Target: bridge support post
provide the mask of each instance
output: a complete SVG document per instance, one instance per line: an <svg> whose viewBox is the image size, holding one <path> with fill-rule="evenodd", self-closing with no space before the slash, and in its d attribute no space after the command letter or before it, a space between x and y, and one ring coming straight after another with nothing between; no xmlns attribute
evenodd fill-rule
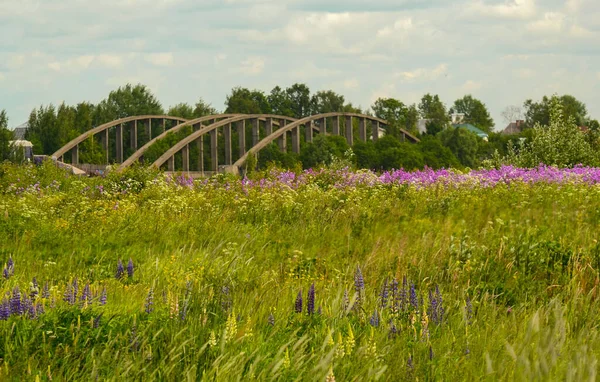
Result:
<svg viewBox="0 0 600 382"><path fill-rule="evenodd" d="M292 150L294 153L299 154L300 152L300 126L297 126L291 130L292 140Z"/></svg>
<svg viewBox="0 0 600 382"><path fill-rule="evenodd" d="M379 121L372 120L372 138L373 142L377 141L379 137Z"/></svg>
<svg viewBox="0 0 600 382"><path fill-rule="evenodd" d="M279 136L277 140L280 151L284 153L287 151L287 132L285 132L280 136Z"/></svg>
<svg viewBox="0 0 600 382"><path fill-rule="evenodd" d="M148 121L148 124L146 128L146 132L149 142L152 138L152 121L151 117Z"/></svg>
<svg viewBox="0 0 600 382"><path fill-rule="evenodd" d="M367 138L366 123L366 119L364 118L359 118L359 132L360 140L364 142L366 142Z"/></svg>
<svg viewBox="0 0 600 382"><path fill-rule="evenodd" d="M259 119L252 119L252 142L253 146L257 145L260 139L259 134Z"/></svg>
<svg viewBox="0 0 600 382"><path fill-rule="evenodd" d="M108 132L108 128L100 133L100 136L101 144L105 154L105 164L109 165L109 145Z"/></svg>
<svg viewBox="0 0 600 382"><path fill-rule="evenodd" d="M320 128L320 133L323 135L327 134L326 133L326 125L327 119L325 118L321 118L319 122Z"/></svg>
<svg viewBox="0 0 600 382"><path fill-rule="evenodd" d="M345 122L345 126L347 143L351 146L353 145L353 133L352 118L351 116L347 116Z"/></svg>
<svg viewBox="0 0 600 382"><path fill-rule="evenodd" d="M182 149L182 167L183 171L188 172L189 172L189 145L185 145Z"/></svg>
<svg viewBox="0 0 600 382"><path fill-rule="evenodd" d="M203 136L200 136L196 141L196 142L198 149L199 155L198 153L197 164L198 170L203 176L204 172L204 143Z"/></svg>
<svg viewBox="0 0 600 382"><path fill-rule="evenodd" d="M135 120L133 126L130 131L130 144L131 148L135 151L137 151L137 120Z"/></svg>
<svg viewBox="0 0 600 382"><path fill-rule="evenodd" d="M239 151L240 155L238 156L242 157L246 152L245 147L246 140L245 131L245 122L246 121L242 120L237 122L237 130L239 138Z"/></svg>
<svg viewBox="0 0 600 382"><path fill-rule="evenodd" d="M175 166L174 165L175 163L174 156L172 156L167 160L168 171L172 171L171 172L175 170Z"/></svg>
<svg viewBox="0 0 600 382"><path fill-rule="evenodd" d="M71 150L71 155L72 161L71 159L71 164L75 166L79 164L79 149L78 145L75 145Z"/></svg>
<svg viewBox="0 0 600 382"><path fill-rule="evenodd" d="M335 116L334 118L333 116L332 134L338 136L336 135L340 135L340 128L339 130L340 124L340 118L339 116Z"/></svg>
<svg viewBox="0 0 600 382"><path fill-rule="evenodd" d="M116 126L116 138L115 142L116 150L116 162L120 164L121 163L123 162L123 124L121 124Z"/></svg>
<svg viewBox="0 0 600 382"><path fill-rule="evenodd" d="M313 140L313 121L308 121L310 122L305 123L305 139L307 143L312 142Z"/></svg>
<svg viewBox="0 0 600 382"><path fill-rule="evenodd" d="M273 130L273 122L272 118L266 118L265 126L265 130L266 136L268 136L272 134Z"/></svg>
<svg viewBox="0 0 600 382"><path fill-rule="evenodd" d="M231 138L232 128L231 124L227 124L229 125L224 126L224 131L223 136L224 134L225 154L225 164L228 165L232 165L232 147Z"/></svg>
<svg viewBox="0 0 600 382"><path fill-rule="evenodd" d="M216 173L218 170L218 146L217 148L218 142L218 133L216 129L210 131L210 139L211 161L211 170Z"/></svg>

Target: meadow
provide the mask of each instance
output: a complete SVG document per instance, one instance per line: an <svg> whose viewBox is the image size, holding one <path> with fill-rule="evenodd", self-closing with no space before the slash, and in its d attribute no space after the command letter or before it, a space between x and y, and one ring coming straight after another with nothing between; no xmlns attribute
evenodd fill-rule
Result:
<svg viewBox="0 0 600 382"><path fill-rule="evenodd" d="M97 178L74 178L47 163L41 166L0 165L0 380L58 381L63 380L305 380L309 381L428 380L466 381L481 380L596 380L600 350L598 293L600 261L600 169L581 167L563 170L544 166L527 170L510 167L464 173L453 171L388 172L383 174L343 169L310 170L299 173L270 170L243 179L224 175L194 181L183 176L173 177L141 168Z"/></svg>

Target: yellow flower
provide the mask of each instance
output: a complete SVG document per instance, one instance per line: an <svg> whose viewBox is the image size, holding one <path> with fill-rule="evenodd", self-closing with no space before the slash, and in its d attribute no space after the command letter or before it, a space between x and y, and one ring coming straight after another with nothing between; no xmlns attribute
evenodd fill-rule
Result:
<svg viewBox="0 0 600 382"><path fill-rule="evenodd" d="M345 356L345 352L343 339L341 334L342 333L338 332L337 345L334 353L334 357L337 358L342 358Z"/></svg>
<svg viewBox="0 0 600 382"><path fill-rule="evenodd" d="M289 352L288 348L286 347L283 363L283 367L286 369L290 367L291 364Z"/></svg>
<svg viewBox="0 0 600 382"><path fill-rule="evenodd" d="M226 342L233 339L237 334L237 321L234 312L234 310L232 310L229 315L226 324Z"/></svg>
<svg viewBox="0 0 600 382"><path fill-rule="evenodd" d="M348 337L346 340L346 347L345 351L349 356L352 352L354 348L355 344L355 340L353 332L351 327L349 323L348 325L349 333L348 332Z"/></svg>
<svg viewBox="0 0 600 382"><path fill-rule="evenodd" d="M210 347L213 347L217 345L216 334L215 336L214 330L212 330L210 335L209 340L208 342Z"/></svg>

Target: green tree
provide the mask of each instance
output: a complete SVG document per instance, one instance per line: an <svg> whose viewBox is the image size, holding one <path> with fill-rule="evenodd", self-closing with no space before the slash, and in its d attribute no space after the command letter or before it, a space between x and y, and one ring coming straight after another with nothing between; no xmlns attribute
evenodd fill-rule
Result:
<svg viewBox="0 0 600 382"><path fill-rule="evenodd" d="M491 133L494 123L485 104L471 95L467 95L462 98L455 101L453 107L450 108L449 112L450 114L457 113L462 113L465 117L464 122L475 126L486 132Z"/></svg>
<svg viewBox="0 0 600 382"><path fill-rule="evenodd" d="M357 141L353 146L352 150L355 155L356 159L356 164L358 168L371 169L376 169L378 165L378 154L374 144L372 141L362 142L364 141Z"/></svg>
<svg viewBox="0 0 600 382"><path fill-rule="evenodd" d="M271 107L272 113L277 115L294 116L294 111L292 108L292 102L290 97L287 92L277 85L276 87L272 89L270 94L268 95L267 99Z"/></svg>
<svg viewBox="0 0 600 382"><path fill-rule="evenodd" d="M534 102L533 100L529 99L524 102L525 120L527 126L532 127L538 124L541 126L549 126L551 117L551 101L556 98L556 101L560 103L562 107L562 117L564 122L565 122L572 118L574 123L578 126L586 125L587 119L587 109L585 104L574 97L570 95L563 95L561 96L554 96L550 97L544 96L540 102Z"/></svg>
<svg viewBox="0 0 600 382"><path fill-rule="evenodd" d="M416 126L418 119L418 111L415 105L408 106L399 100L391 98L378 98L371 107L375 116L379 118L384 119L388 122L387 134L396 137L401 137L400 129L404 129L412 133L416 133Z"/></svg>
<svg viewBox="0 0 600 382"><path fill-rule="evenodd" d="M463 128L449 128L439 133L439 137L444 146L448 147L463 166L473 168L479 165L477 155L480 138L473 133Z"/></svg>
<svg viewBox="0 0 600 382"><path fill-rule="evenodd" d="M423 156L424 164L433 169L448 168L453 168L460 167L460 163L454 154L448 147L444 146L438 137L430 135L426 135L422 137L420 142L416 145L421 151Z"/></svg>
<svg viewBox="0 0 600 382"><path fill-rule="evenodd" d="M433 123L436 126L443 128L445 128L450 121L444 103L440 99L438 95L432 95L428 93L423 96L418 106L418 110L422 118L426 119Z"/></svg>
<svg viewBox="0 0 600 382"><path fill-rule="evenodd" d="M225 104L226 108L225 112L228 113L257 114L267 114L272 112L267 98L262 91L254 90L250 90L246 88L237 87L232 89L231 94L227 96Z"/></svg>
<svg viewBox="0 0 600 382"><path fill-rule="evenodd" d="M164 110L159 102L149 89L144 85L140 84L134 85L128 84L110 92L109 96L98 104L94 118L94 124L97 126L107 122L131 116L142 115L160 115L164 114Z"/></svg>
<svg viewBox="0 0 600 382"><path fill-rule="evenodd" d="M300 119L310 115L311 111L311 103L310 88L305 84L297 83L285 89L285 91L290 102L290 105L292 112L291 116L295 118Z"/></svg>
<svg viewBox="0 0 600 382"><path fill-rule="evenodd" d="M10 141L13 140L13 134L8 128L8 118L7 114L5 110L1 110L0 113L0 161L2 161L10 159L12 150L11 149Z"/></svg>
<svg viewBox="0 0 600 382"><path fill-rule="evenodd" d="M318 114L336 112L342 112L344 109L344 96L336 93L330 89L326 91L320 91L313 95L311 99L311 110L313 115Z"/></svg>
<svg viewBox="0 0 600 382"><path fill-rule="evenodd" d="M321 165L330 165L335 157L342 158L344 154L349 148L344 137L338 136L327 136L319 135L314 138L313 142L306 145L301 149L300 160L304 168L312 168Z"/></svg>

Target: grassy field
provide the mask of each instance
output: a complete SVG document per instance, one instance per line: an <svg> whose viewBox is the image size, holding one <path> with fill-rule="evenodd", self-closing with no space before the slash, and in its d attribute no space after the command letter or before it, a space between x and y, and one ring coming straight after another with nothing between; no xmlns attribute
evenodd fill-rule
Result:
<svg viewBox="0 0 600 382"><path fill-rule="evenodd" d="M574 177L543 179L484 182L481 178L459 181L449 174L423 182L382 181L371 173L352 174L335 170L294 174L270 172L250 180L222 177L193 182L136 169L124 175L84 179L69 177L53 167L14 167L6 165L0 168L0 260L4 273L0 283L0 380L221 380L359 380L596 380L600 347L598 320L600 185Z"/></svg>

